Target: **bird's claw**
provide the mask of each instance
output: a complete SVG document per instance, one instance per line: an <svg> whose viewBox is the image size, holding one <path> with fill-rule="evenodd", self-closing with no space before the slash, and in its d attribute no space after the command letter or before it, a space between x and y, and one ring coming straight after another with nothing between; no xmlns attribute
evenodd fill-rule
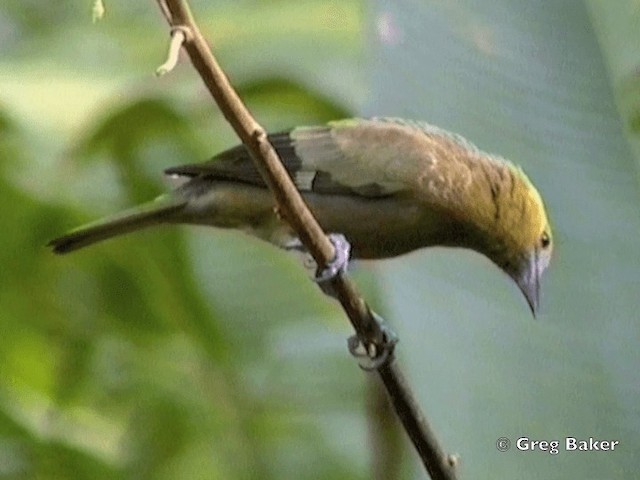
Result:
<svg viewBox="0 0 640 480"><path fill-rule="evenodd" d="M314 280L321 285L330 281L340 274L346 272L348 265L350 256L351 246L350 244L344 235L337 233L332 233L328 235L328 237L334 247L334 258L322 268L318 268Z"/></svg>
<svg viewBox="0 0 640 480"><path fill-rule="evenodd" d="M349 337L348 342L348 347L349 351L358 361L360 368L366 371L370 371L377 370L388 362L392 357L398 338L394 331L385 325L380 317L373 312L371 312L378 324L382 336L382 340L379 344L373 342L366 344L356 335Z"/></svg>
<svg viewBox="0 0 640 480"><path fill-rule="evenodd" d="M316 271L312 278L318 285L323 292L331 297L336 298L336 294L330 282L339 275L346 272L350 257L351 246L344 235L337 233L332 233L327 236L334 247L334 259L322 268L315 266ZM299 239L294 239L284 247L288 250L293 250L307 253L306 249ZM316 265L312 258L309 256L311 265Z"/></svg>
<svg viewBox="0 0 640 480"><path fill-rule="evenodd" d="M334 247L334 256L333 260L325 265L322 269L318 267L313 278L324 294L337 300L337 294L331 282L335 278L339 275L346 272L349 262L351 246L343 234L333 233L328 236Z"/></svg>
<svg viewBox="0 0 640 480"><path fill-rule="evenodd" d="M375 332L374 337L380 340L363 340L355 334L348 339L348 348L350 352L358 361L359 366L366 371L376 370L388 363L393 356L394 348L398 341L397 335L385 324L383 319L374 312L369 310L372 320L371 330ZM344 235L336 233L328 234L329 239L334 247L334 257L332 261L326 264L323 268L316 266L316 272L313 279L327 296L338 298L331 281L346 271L348 266L350 256L351 246ZM296 238L284 246L285 249L308 253L305 246ZM314 265L313 258L309 256Z"/></svg>

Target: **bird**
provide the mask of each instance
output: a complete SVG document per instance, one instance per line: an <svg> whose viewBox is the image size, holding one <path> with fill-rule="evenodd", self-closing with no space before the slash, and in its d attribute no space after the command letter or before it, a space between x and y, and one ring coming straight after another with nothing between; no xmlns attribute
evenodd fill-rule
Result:
<svg viewBox="0 0 640 480"><path fill-rule="evenodd" d="M543 201L538 191L521 168L500 156L486 153L461 136L425 122L386 117L340 119L317 126L304 126L267 136L321 227L328 232L338 232L345 236L351 247L351 257L357 259L384 259L399 256L418 249L436 246L466 248L484 255L511 278L520 289L535 317L539 309L540 279L550 262L553 246L551 229ZM296 234L279 215L273 198L244 145L239 145L222 152L205 162L168 168L165 173L181 182L174 189L145 204L76 229L50 242L54 253L64 254L119 235L162 224L193 224L235 229L248 233L282 248L289 248L296 240Z"/></svg>

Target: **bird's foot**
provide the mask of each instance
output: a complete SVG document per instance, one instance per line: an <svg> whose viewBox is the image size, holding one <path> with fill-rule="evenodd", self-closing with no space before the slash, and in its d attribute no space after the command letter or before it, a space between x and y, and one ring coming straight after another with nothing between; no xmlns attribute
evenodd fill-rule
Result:
<svg viewBox="0 0 640 480"><path fill-rule="evenodd" d="M324 293L336 299L335 292L331 285L331 281L339 275L346 272L349 262L351 246L344 235L337 233L332 233L327 236L334 247L335 254L333 260L322 268L316 266L312 258L311 260L315 268L315 273L313 279ZM307 253L306 249L299 239L295 239L284 247L288 250L294 250Z"/></svg>
<svg viewBox="0 0 640 480"><path fill-rule="evenodd" d="M340 274L346 272L350 258L351 246L344 235L337 233L331 233L328 237L334 247L335 254L333 259L323 268L318 268L314 279L319 285L329 282Z"/></svg>
<svg viewBox="0 0 640 480"><path fill-rule="evenodd" d="M394 349L398 341L398 336L385 324L383 319L373 311L371 313L382 337L380 342L376 342L364 343L356 334L348 338L348 347L349 351L358 361L359 367L366 371L371 371L376 370L388 363L393 356Z"/></svg>

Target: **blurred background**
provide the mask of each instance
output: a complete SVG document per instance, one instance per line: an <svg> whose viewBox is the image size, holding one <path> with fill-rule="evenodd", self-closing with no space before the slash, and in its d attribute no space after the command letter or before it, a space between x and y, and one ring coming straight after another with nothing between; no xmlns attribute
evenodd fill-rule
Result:
<svg viewBox="0 0 640 480"><path fill-rule="evenodd" d="M167 166L204 160L237 141L184 57L175 72L158 79L152 75L167 53L168 29L154 2L107 1L104 20L91 24L91 1L47 2L4 0L0 12L0 332L0 479L281 479L426 478L418 458L386 409L380 393L345 351L349 327L339 308L317 291L296 259L239 233L194 227L173 227L138 233L64 257L54 257L43 245L68 229L157 195L167 187L160 172ZM640 176L640 4L636 1L401 0L364 2L349 0L192 0L193 13L230 78L258 120L271 131L349 116L383 115L422 119L464 135L486 150L498 153L522 165L544 196L555 232L556 254L543 282L542 315L534 322L517 288L484 258L470 252L434 249L379 263L356 265L353 273L369 299L400 335L399 354L421 403L448 452L461 455L461 478L586 479L632 479L640 469ZM496 439L562 440L567 436L620 441L614 452L498 452Z"/></svg>

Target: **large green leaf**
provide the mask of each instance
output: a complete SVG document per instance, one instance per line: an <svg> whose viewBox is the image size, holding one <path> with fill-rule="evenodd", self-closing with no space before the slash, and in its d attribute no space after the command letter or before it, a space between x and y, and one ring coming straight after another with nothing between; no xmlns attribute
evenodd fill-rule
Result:
<svg viewBox="0 0 640 480"><path fill-rule="evenodd" d="M634 478L640 470L640 418L637 399L640 392L638 286L640 282L640 198L635 165L615 104L602 52L584 3L577 1L407 1L378 1L369 11L373 94L365 112L423 119L467 136L484 149L498 153L522 165L544 196L557 239L554 260L543 282L542 315L535 323L514 285L484 258L465 252L445 250L423 251L380 267L388 307L387 314L400 331L402 357L408 364L422 402L449 450L461 454L463 478ZM620 444L614 452L544 454L518 451L514 444L521 435L540 440L561 440L568 436L618 440ZM494 447L497 437L510 437L513 451L502 453ZM631 7L630 2L606 2L609 12ZM638 60L638 43L631 49Z"/></svg>

